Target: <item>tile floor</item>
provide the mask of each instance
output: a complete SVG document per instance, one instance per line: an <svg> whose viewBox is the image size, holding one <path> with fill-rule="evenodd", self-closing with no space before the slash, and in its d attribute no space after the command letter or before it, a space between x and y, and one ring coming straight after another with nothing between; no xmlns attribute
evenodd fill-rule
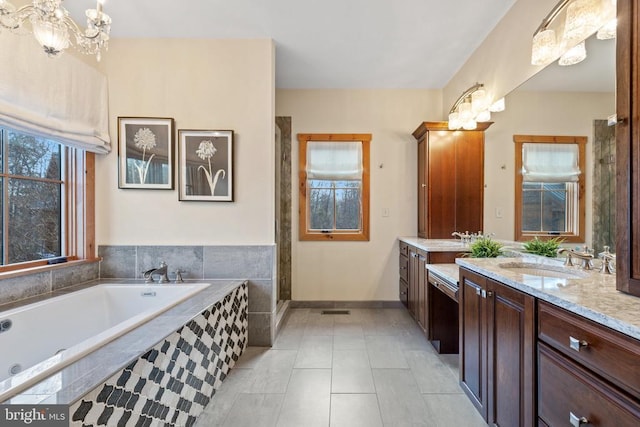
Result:
<svg viewBox="0 0 640 427"><path fill-rule="evenodd" d="M386 426L474 427L486 425L458 386L458 355L438 355L405 309L350 309L350 315L321 315L318 309L292 309L272 348L251 347L247 349L196 423L197 427L227 426L232 427L290 426L295 427L330 426L365 427Z"/></svg>

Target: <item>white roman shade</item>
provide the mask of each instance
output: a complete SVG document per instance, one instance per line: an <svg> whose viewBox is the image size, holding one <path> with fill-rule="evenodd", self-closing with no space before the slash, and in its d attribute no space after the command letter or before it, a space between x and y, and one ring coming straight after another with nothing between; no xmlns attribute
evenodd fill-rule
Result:
<svg viewBox="0 0 640 427"><path fill-rule="evenodd" d="M97 153L108 153L111 149L108 127L108 95L107 78L96 69L67 53L59 58L48 58L32 37L23 37L5 32L0 35L0 85L0 125L31 135L56 140L66 145Z"/></svg>
<svg viewBox="0 0 640 427"><path fill-rule="evenodd" d="M578 144L538 143L524 143L522 148L523 162L522 174L524 182L577 182L581 172L578 165L579 155Z"/></svg>
<svg viewBox="0 0 640 427"><path fill-rule="evenodd" d="M339 180L358 180L362 178L362 143L358 141L332 142L319 142L309 141L307 144L307 161L306 170L308 179Z"/></svg>

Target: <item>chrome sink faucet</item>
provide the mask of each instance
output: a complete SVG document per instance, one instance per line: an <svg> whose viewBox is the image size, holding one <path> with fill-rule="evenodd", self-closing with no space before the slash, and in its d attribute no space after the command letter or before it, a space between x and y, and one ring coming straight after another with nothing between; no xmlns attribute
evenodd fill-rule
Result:
<svg viewBox="0 0 640 427"><path fill-rule="evenodd" d="M471 236L467 230L464 234L460 232L454 231L452 234L453 237L459 237L463 243L468 243L471 239L472 236Z"/></svg>
<svg viewBox="0 0 640 427"><path fill-rule="evenodd" d="M573 259L578 259L582 260L581 268L584 270L593 270L593 263L594 255L585 245L583 253L573 249L565 248L561 248L557 250L557 254L560 255L566 252L565 266L574 266Z"/></svg>
<svg viewBox="0 0 640 427"><path fill-rule="evenodd" d="M169 283L168 273L167 275L168 268L167 264L162 260L159 267L148 270L143 272L143 278L145 279L145 283L151 283L155 282L153 276L156 275L160 275L159 283Z"/></svg>

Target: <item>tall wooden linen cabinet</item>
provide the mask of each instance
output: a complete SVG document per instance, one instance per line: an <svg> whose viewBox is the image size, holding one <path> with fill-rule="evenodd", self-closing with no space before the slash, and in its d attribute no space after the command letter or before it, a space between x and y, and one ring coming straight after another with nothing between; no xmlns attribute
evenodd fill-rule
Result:
<svg viewBox="0 0 640 427"><path fill-rule="evenodd" d="M424 122L412 133L418 144L418 237L434 239L451 238L451 234L455 231L474 233L483 230L484 159L484 132L493 122L479 123L477 129L472 131L449 131L447 122Z"/></svg>

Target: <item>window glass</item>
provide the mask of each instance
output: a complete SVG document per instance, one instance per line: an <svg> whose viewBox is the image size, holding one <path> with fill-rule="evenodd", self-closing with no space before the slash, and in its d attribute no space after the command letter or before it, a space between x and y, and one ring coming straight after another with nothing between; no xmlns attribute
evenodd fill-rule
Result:
<svg viewBox="0 0 640 427"><path fill-rule="evenodd" d="M2 265L44 259L64 255L62 240L62 220L64 191L62 162L63 146L56 142L6 130L1 132L2 160L1 164L2 188Z"/></svg>
<svg viewBox="0 0 640 427"><path fill-rule="evenodd" d="M300 240L368 240L369 210L369 174L368 170L370 134L299 134L300 150L300 168L299 175L301 186L304 190L300 192Z"/></svg>

